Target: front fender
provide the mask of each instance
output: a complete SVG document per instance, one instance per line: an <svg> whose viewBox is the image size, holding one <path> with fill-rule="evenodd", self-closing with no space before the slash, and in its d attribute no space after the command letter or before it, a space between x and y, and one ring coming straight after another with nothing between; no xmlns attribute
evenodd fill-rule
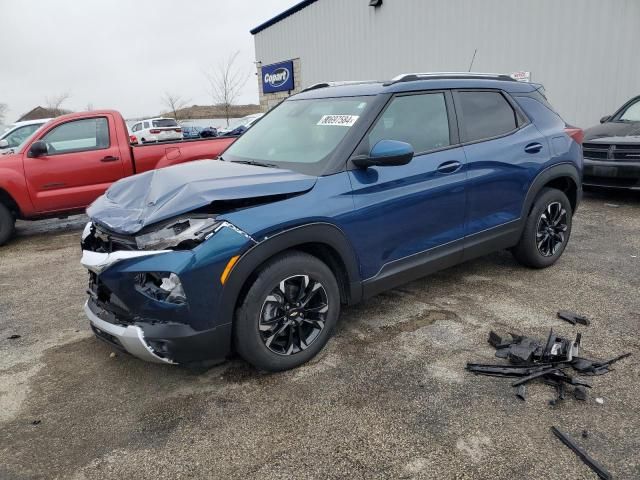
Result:
<svg viewBox="0 0 640 480"><path fill-rule="evenodd" d="M357 257L351 245L342 231L334 224L320 222L293 227L273 235L266 237L243 254L234 267L224 287L219 305L222 318L233 318L236 303L244 285L252 273L266 261L281 252L308 243L322 244L332 248L339 256L345 268L348 280L348 286L351 303L357 303L362 297L362 288Z"/></svg>
<svg viewBox="0 0 640 480"><path fill-rule="evenodd" d="M37 213L34 208L30 198L21 163L21 157L11 158L8 155L0 158L0 192L4 192L9 197L10 197L17 206L21 217L28 217ZM0 193L0 200L2 195Z"/></svg>

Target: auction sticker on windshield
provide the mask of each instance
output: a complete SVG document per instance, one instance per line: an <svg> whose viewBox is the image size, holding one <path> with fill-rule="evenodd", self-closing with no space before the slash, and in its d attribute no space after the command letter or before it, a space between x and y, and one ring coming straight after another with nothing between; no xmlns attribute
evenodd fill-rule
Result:
<svg viewBox="0 0 640 480"><path fill-rule="evenodd" d="M343 126L348 127L353 126L360 116L354 115L323 115L317 124L318 125Z"/></svg>

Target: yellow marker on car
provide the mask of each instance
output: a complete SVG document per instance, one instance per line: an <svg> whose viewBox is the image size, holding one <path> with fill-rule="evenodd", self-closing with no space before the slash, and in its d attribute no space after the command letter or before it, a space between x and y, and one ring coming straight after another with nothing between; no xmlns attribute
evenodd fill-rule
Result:
<svg viewBox="0 0 640 480"><path fill-rule="evenodd" d="M231 258L227 264L220 278L221 284L224 285L231 271L236 263L240 257L239 255Z"/></svg>

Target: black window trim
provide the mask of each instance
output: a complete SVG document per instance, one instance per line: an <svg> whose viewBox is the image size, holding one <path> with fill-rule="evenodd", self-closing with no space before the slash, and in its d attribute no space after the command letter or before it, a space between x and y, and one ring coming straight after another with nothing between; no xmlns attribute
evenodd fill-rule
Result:
<svg viewBox="0 0 640 480"><path fill-rule="evenodd" d="M612 115L609 121L615 122L620 120L620 119L628 109L637 103L640 102L640 96L635 96L637 97L634 97L629 100Z"/></svg>
<svg viewBox="0 0 640 480"><path fill-rule="evenodd" d="M369 147L367 139L370 133L395 99L401 97L430 94L444 94L449 126L449 135L450 145L440 148L417 152L414 152L413 158L429 154L453 149L461 147L458 124L456 118L456 112L451 89L440 89L438 90L421 90L405 92L400 92L390 95L383 107L371 122L365 132L362 136L347 163L347 170L355 170L360 168L353 164L351 159L356 156L369 154Z"/></svg>
<svg viewBox="0 0 640 480"><path fill-rule="evenodd" d="M78 118L70 119L67 121L57 124L53 126L41 135L37 140L43 140L51 132L63 125L79 121L88 120L93 120L103 118L107 121L107 130L109 143L106 147L98 148L86 148L70 150L62 152L49 153L45 156L55 156L69 154L80 153L92 151L97 151L110 149L112 146L111 131L109 121L109 117L105 115L97 115L97 116Z"/></svg>
<svg viewBox="0 0 640 480"><path fill-rule="evenodd" d="M452 89L454 103L456 110L456 117L458 121L458 127L460 134L461 145L463 146L490 141L507 137L516 133L532 123L530 119L508 93L500 89L478 88L466 88L462 89ZM465 141L463 138L463 128L464 116L462 112L462 108L459 95L460 92L488 92L501 94L514 111L517 127L510 131L496 136L479 139L471 141Z"/></svg>

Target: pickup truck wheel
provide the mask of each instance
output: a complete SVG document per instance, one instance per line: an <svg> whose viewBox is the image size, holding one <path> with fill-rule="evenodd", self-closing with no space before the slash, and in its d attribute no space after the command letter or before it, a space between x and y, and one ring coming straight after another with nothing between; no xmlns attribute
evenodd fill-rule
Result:
<svg viewBox="0 0 640 480"><path fill-rule="evenodd" d="M5 205L0 203L0 246L6 243L13 235L15 231L15 219L13 215L10 211Z"/></svg>
<svg viewBox="0 0 640 480"><path fill-rule="evenodd" d="M545 268L554 264L562 254L570 238L572 223L572 207L566 195L560 190L545 187L539 194L528 217L520 240L512 252L517 261L526 266L533 268Z"/></svg>
<svg viewBox="0 0 640 480"><path fill-rule="evenodd" d="M301 252L290 252L276 257L267 263L257 274L236 314L234 329L234 342L239 355L261 371L280 371L294 368L310 360L323 348L331 335L340 313L340 296L337 282L331 270L321 261L315 257Z"/></svg>

